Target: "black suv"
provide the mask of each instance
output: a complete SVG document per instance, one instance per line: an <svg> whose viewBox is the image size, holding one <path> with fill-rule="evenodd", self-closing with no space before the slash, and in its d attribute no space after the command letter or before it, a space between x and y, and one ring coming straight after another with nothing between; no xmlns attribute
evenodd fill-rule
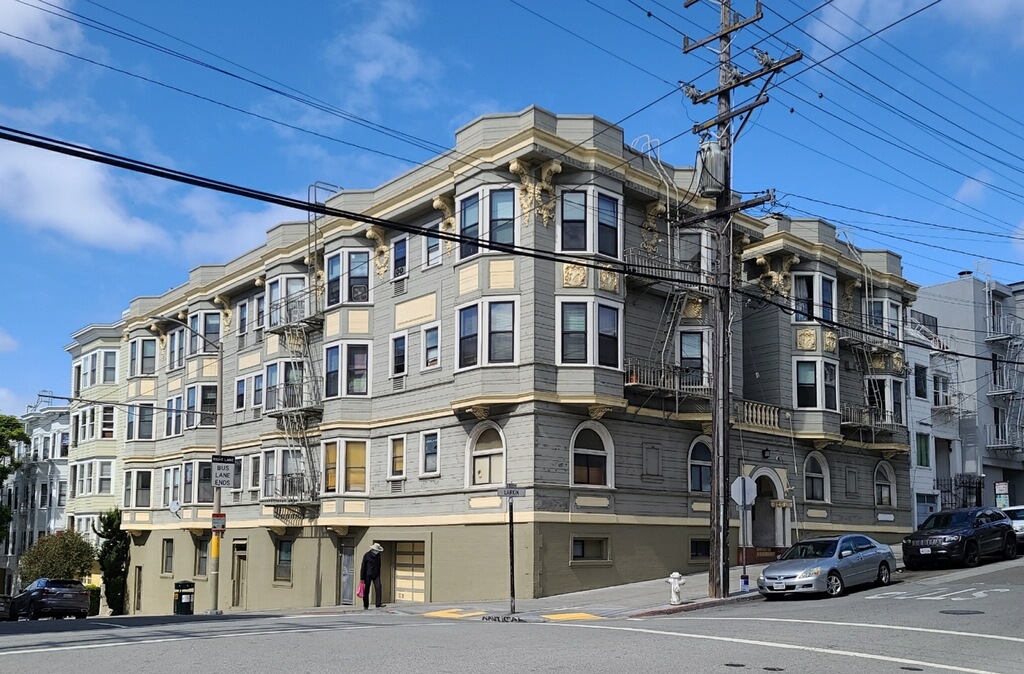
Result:
<svg viewBox="0 0 1024 674"><path fill-rule="evenodd" d="M45 616L56 617L73 616L80 619L87 618L90 606L90 594L79 580L41 578L34 581L21 592L13 598L11 614L14 619L22 615L33 621Z"/></svg>
<svg viewBox="0 0 1024 674"><path fill-rule="evenodd" d="M921 568L924 563L945 560L958 561L969 567L977 566L982 556L1000 555L1005 559L1016 557L1016 538L1011 521L1002 511L992 507L977 507L941 511L930 515L921 525L918 530L904 539L902 544L904 565L909 571Z"/></svg>

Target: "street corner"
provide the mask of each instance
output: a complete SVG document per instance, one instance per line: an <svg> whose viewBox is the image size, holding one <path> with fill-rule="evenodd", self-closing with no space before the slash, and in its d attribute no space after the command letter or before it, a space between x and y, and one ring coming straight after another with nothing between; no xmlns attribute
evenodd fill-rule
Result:
<svg viewBox="0 0 1024 674"><path fill-rule="evenodd" d="M655 617L712 608L743 602L762 600L760 593L753 591L737 594L724 598L707 598L690 601L677 605L672 605L631 614L628 618L640 618Z"/></svg>

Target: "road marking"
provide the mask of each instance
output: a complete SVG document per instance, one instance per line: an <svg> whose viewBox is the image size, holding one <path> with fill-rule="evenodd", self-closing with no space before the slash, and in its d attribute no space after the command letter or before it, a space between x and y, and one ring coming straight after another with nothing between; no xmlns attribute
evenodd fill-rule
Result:
<svg viewBox="0 0 1024 674"><path fill-rule="evenodd" d="M774 622L868 628L887 630L915 632L996 640L1020 643L1024 643L1024 638L983 633L975 633L951 630L894 625L872 624L849 622L764 617L758 618L730 617L695 617L680 616L662 619L667 620L734 621Z"/></svg>
<svg viewBox="0 0 1024 674"><path fill-rule="evenodd" d="M126 629L126 626L118 624L93 621L88 624L103 625L113 627L121 629Z"/></svg>
<svg viewBox="0 0 1024 674"><path fill-rule="evenodd" d="M545 614L540 617L554 621L568 621L591 620L598 620L602 617L595 615L582 612L576 612L572 613L567 613Z"/></svg>
<svg viewBox="0 0 1024 674"><path fill-rule="evenodd" d="M584 629L601 629L632 632L700 640L723 642L786 650L803 651L835 656L840 656L899 664L926 667L969 674L1003 674L989 670L983 670L939 663L907 659L862 652L799 645L711 635L684 633L646 628L622 627L606 625L561 623L548 623L557 627Z"/></svg>
<svg viewBox="0 0 1024 674"><path fill-rule="evenodd" d="M912 594L907 591L889 591L865 597L867 600L882 599L909 600L942 600L948 598L952 601L963 601L978 598L985 598L991 593L1006 593L1011 591L1007 588L995 588L983 590L973 587L957 591L949 592L949 588L945 587L922 594ZM972 596L958 597L953 596L961 593L971 592Z"/></svg>
<svg viewBox="0 0 1024 674"><path fill-rule="evenodd" d="M453 608L449 609L441 610L420 614L424 617L455 619L467 618L479 616L484 614L484 611L473 611L457 608Z"/></svg>

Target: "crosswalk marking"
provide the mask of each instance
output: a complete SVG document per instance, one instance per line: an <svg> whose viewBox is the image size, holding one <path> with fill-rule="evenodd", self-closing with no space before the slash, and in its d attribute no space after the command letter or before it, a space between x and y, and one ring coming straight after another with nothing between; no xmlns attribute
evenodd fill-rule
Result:
<svg viewBox="0 0 1024 674"><path fill-rule="evenodd" d="M452 608L421 614L425 617L439 618L456 619L468 618L483 615L484 611L468 611L464 609L456 608Z"/></svg>
<svg viewBox="0 0 1024 674"><path fill-rule="evenodd" d="M559 613L542 615L543 618L554 621L567 621L590 620L598 620L602 618L596 615L580 612L575 612L573 613Z"/></svg>

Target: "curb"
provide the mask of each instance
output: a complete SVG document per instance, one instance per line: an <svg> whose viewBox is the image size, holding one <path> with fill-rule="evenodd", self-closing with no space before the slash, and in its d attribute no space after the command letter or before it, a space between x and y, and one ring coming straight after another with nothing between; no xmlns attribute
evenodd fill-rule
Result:
<svg viewBox="0 0 1024 674"><path fill-rule="evenodd" d="M494 614L486 614L480 617L481 621L507 623L545 623L549 621L537 615L523 614L496 613Z"/></svg>
<svg viewBox="0 0 1024 674"><path fill-rule="evenodd" d="M753 591L744 594L732 596L727 598L702 600L662 609L656 609L633 614L629 615L630 618L639 618L674 614L698 610L717 607L734 603L751 601L762 599L760 593Z"/></svg>

